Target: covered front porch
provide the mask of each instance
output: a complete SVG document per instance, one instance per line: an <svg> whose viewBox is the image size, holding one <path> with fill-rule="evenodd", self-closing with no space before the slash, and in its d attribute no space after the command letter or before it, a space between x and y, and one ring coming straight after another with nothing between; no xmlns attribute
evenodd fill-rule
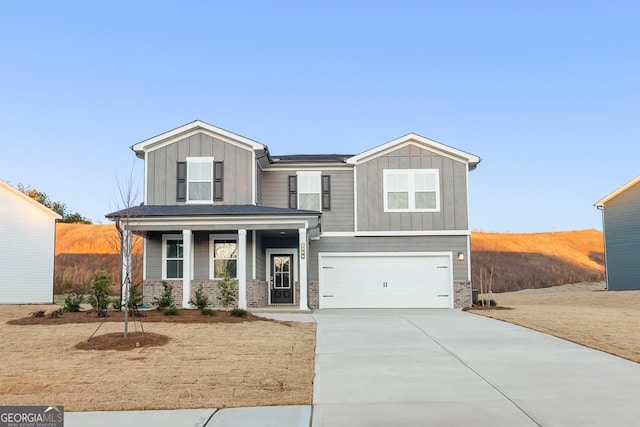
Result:
<svg viewBox="0 0 640 427"><path fill-rule="evenodd" d="M293 209L252 206L174 206L170 215L166 207L140 206L129 211L129 216L111 214L112 219L119 221L123 229L144 237L143 294L145 303L150 305L162 290L164 281L172 284L174 301L178 307L192 308L189 302L200 285L214 307L218 305L218 282L228 276L237 283L238 294L237 305L241 309L274 307L304 310L309 310L308 279L308 249L310 234L317 233L320 225L320 213Z"/></svg>

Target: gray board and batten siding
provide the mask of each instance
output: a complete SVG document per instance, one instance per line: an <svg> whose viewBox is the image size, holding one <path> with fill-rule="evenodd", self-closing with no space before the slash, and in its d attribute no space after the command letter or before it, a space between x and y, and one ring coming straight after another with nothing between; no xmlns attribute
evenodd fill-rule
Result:
<svg viewBox="0 0 640 427"><path fill-rule="evenodd" d="M450 252L454 254L467 251L467 236L387 236L383 237L324 237L317 241L312 241L309 247L310 253L308 263L308 277L310 281L318 281L318 253L346 252ZM453 281L468 281L468 262L458 262L453 258Z"/></svg>
<svg viewBox="0 0 640 427"><path fill-rule="evenodd" d="M609 290L625 290L640 289L640 184L639 182L605 203L603 209L603 225L605 241L607 285Z"/></svg>
<svg viewBox="0 0 640 427"><path fill-rule="evenodd" d="M351 165L343 168L334 168L324 171L320 165L312 170L322 171L322 175L330 175L331 190L330 194L331 204L330 210L322 210L322 232L354 232L354 219L353 170ZM288 176L297 174L294 170L278 170L274 168L267 171L262 172L262 199L263 205L268 206L288 208Z"/></svg>
<svg viewBox="0 0 640 427"><path fill-rule="evenodd" d="M177 187L177 162L186 161L186 157L214 157L216 162L224 161L224 199L220 204L236 204L240 205L253 203L253 176L253 151L220 140L200 132L168 145L146 153L147 171L147 205L173 205L183 203L177 201L176 195Z"/></svg>
<svg viewBox="0 0 640 427"><path fill-rule="evenodd" d="M467 183L467 164L413 145L409 145L356 165L357 199L357 231L410 231L433 230L468 230ZM440 212L384 212L383 173L384 169L438 169L440 173Z"/></svg>

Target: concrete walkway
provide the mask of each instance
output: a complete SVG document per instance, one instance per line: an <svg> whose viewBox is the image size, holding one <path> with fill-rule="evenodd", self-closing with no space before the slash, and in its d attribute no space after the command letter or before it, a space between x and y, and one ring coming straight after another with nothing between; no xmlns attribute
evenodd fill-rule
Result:
<svg viewBox="0 0 640 427"><path fill-rule="evenodd" d="M640 365L620 358L510 324L454 310L324 310L309 314L263 314L285 320L318 321L313 407L303 406L159 411L65 413L65 427L88 426L208 426L302 427L355 426L550 426L635 426L640 424Z"/></svg>

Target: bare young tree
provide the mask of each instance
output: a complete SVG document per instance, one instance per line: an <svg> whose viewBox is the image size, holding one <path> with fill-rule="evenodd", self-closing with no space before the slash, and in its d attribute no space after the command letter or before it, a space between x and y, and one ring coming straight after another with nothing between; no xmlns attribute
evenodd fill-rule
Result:
<svg viewBox="0 0 640 427"><path fill-rule="evenodd" d="M111 218L115 223L116 228L118 232L119 242L117 242L120 254L120 269L121 305L124 309L124 336L128 336L128 324L130 307L128 306L132 283L132 265L134 248L139 244L140 239L137 235L134 239L133 233L135 219L131 209L139 203L139 192L134 183L133 167L124 183L119 180L121 179L117 179L118 196L118 215Z"/></svg>

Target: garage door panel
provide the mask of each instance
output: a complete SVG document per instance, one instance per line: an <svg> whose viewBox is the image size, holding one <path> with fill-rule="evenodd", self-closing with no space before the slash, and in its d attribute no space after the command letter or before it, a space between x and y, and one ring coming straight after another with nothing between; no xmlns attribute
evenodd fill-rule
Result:
<svg viewBox="0 0 640 427"><path fill-rule="evenodd" d="M321 256L321 273L320 296L322 308L446 308L451 307L451 275L450 256L436 256L407 254L400 256L359 255L355 254L337 256L327 255Z"/></svg>

